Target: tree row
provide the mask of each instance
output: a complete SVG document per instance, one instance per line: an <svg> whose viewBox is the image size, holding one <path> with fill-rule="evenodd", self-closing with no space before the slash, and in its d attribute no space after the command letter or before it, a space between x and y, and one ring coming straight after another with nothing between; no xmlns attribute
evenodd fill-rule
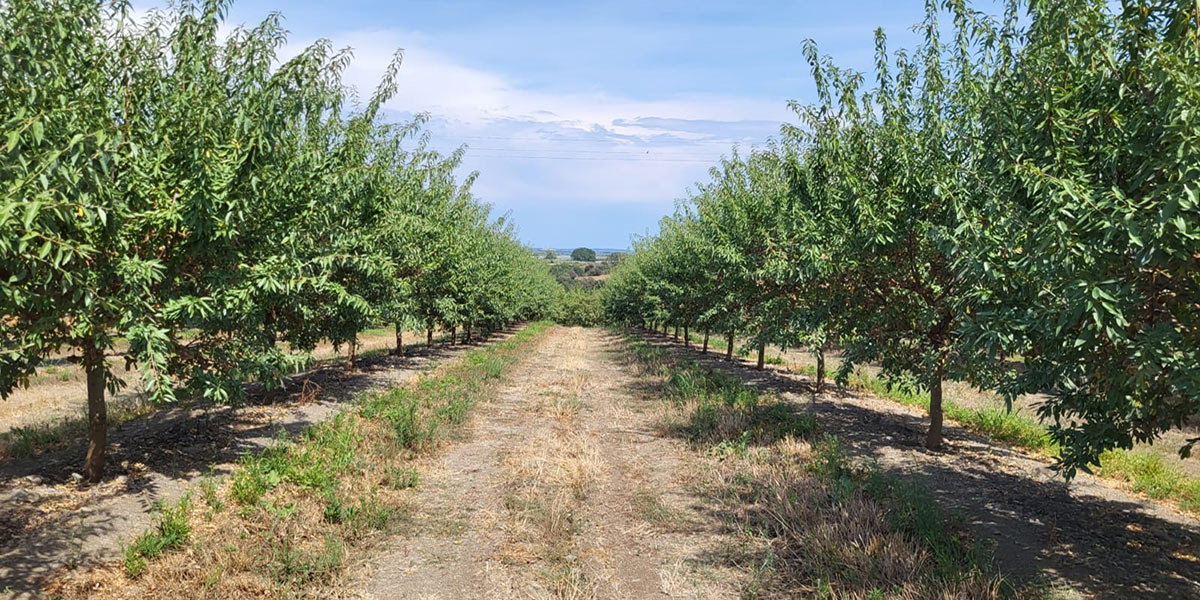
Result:
<svg viewBox="0 0 1200 600"><path fill-rule="evenodd" d="M745 338L760 349L766 344L813 349L823 378L823 353L835 345L844 355L839 378L861 364L876 364L891 381L930 393L929 448L942 444L942 383L949 378L1000 392L1010 402L1021 394L1045 394L1038 410L1061 449L1059 465L1068 476L1095 463L1102 451L1152 441L1165 430L1186 425L1200 413L1200 19L1195 2L1011 1L1002 16L984 16L960 2L930 3L917 47L890 53L883 32L876 33L876 65L869 75L837 67L810 42L804 47L817 89L814 103L792 103L799 120L783 126L778 142L723 159L662 224L658 234L636 242L636 252L616 270L604 291L608 318L647 327L675 326Z"/></svg>
<svg viewBox="0 0 1200 600"><path fill-rule="evenodd" d="M544 265L516 241L510 224L470 195L473 177L455 178L463 151L443 155L430 149L423 116L402 124L385 118L383 104L396 93L397 54L374 93L360 101L342 79L352 56L322 40L285 59L281 54L286 40L277 14L253 28L226 28L224 1L182 2L138 17L127 2L17 0L0 4L0 321L0 390L5 396L28 379L48 356L67 350L86 372L90 437L85 469L92 482L102 477L106 439L105 395L124 385L111 362L118 338L126 342L125 367L136 367L147 396L155 402L187 397L222 402L241 396L246 381L277 385L308 363L310 351L322 340L354 350L358 332L377 323L394 323L397 329L489 330L551 311L558 287Z"/></svg>

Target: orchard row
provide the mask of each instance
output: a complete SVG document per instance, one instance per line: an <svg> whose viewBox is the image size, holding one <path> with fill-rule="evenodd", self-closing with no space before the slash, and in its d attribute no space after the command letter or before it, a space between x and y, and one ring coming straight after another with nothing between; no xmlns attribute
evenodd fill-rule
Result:
<svg viewBox="0 0 1200 600"><path fill-rule="evenodd" d="M102 476L106 434L105 395L123 384L106 360L119 337L127 341L126 362L138 366L149 399L166 402L182 395L226 402L241 394L247 380L273 385L305 365L310 351L322 340L355 348L357 332L382 321L403 329L491 330L548 312L559 288L544 265L518 244L506 219L495 219L470 193L471 178L455 179L462 151L444 155L430 149L423 116L399 125L385 118L383 105L396 91L397 54L375 92L360 103L342 80L352 57L320 41L289 57L280 56L286 40L277 15L250 29L225 30L226 1L183 2L138 18L125 2L17 0L0 5L0 255L0 393L24 384L47 356L66 349L86 370L90 436L85 475L94 482Z"/></svg>
<svg viewBox="0 0 1200 600"><path fill-rule="evenodd" d="M1200 17L1195 1L1127 2L1014 0L1001 17L984 16L957 1L930 3L918 48L891 53L879 32L873 77L836 67L810 43L805 47L818 92L814 104L793 104L798 118L771 147L725 158L710 175L614 273L603 295L609 318L646 326L671 325L750 338L752 344L811 348L819 358L833 345L843 351L842 378L857 364L876 363L891 380L929 391L931 421L926 444L940 445L942 381L954 378L999 391L1010 400L1021 394L1046 393L1040 412L1061 448L1060 465L1068 476L1094 462L1105 449L1145 442L1200 415Z"/></svg>

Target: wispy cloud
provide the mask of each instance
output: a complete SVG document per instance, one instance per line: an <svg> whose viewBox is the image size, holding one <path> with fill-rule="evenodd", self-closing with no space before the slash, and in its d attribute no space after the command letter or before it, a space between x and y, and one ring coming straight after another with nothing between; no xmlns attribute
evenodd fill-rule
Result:
<svg viewBox="0 0 1200 600"><path fill-rule="evenodd" d="M330 37L338 45L353 47L355 57L346 78L364 94L373 89L397 48L404 48L404 62L398 79L399 93L385 105L400 118L425 111L435 116L430 126L439 145L469 145L466 167L482 172L475 191L501 208L532 208L561 209L571 204L649 204L665 210L731 146L760 143L778 131L779 124L790 116L783 102L707 94L645 100L608 93L553 93L525 87L506 76L463 64L420 45L421 35L390 30L351 31Z"/></svg>

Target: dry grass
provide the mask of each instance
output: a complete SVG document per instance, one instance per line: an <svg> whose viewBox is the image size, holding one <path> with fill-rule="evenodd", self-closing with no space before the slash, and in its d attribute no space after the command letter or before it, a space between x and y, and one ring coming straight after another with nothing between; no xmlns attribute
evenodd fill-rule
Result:
<svg viewBox="0 0 1200 600"><path fill-rule="evenodd" d="M437 446L444 433L464 420L468 407L491 390L501 372L520 357L521 351L543 328L535 324L504 342L468 353L464 358L410 384L374 398L306 431L295 441L281 440L274 448L246 458L232 476L220 485L209 481L173 510L185 520L170 527L185 536L178 550L148 555L140 548L158 548L164 521L125 548L125 563L59 577L47 592L53 598L105 598L182 597L192 598L341 597L348 592L339 583L384 532L407 519L415 474L410 467L415 457Z"/></svg>
<svg viewBox="0 0 1200 600"><path fill-rule="evenodd" d="M668 528L679 522L679 517L670 506L663 501L659 493L650 486L643 484L633 494L632 501L639 517L646 522L656 527L663 528Z"/></svg>
<svg viewBox="0 0 1200 600"><path fill-rule="evenodd" d="M11 428L0 432L0 461L29 456L76 441L87 438L87 423L86 398L79 398L77 402L68 395L80 390L66 391L57 385L50 387L45 386L22 391L19 395L15 393L9 401L16 403L9 414L10 420L5 421ZM145 401L144 396L139 392L121 394L109 400L107 408L108 424L112 427L155 411L158 407Z"/></svg>
<svg viewBox="0 0 1200 600"><path fill-rule="evenodd" d="M1002 579L977 567L966 529L912 513L921 509L910 503L910 490L871 473L853 471L833 448L785 438L770 446L754 448L741 457L727 456L712 461L709 476L709 492L724 505L732 521L761 548L762 557L751 596L760 598L809 597L858 599L881 598L927 598L977 600L1004 597Z"/></svg>
<svg viewBox="0 0 1200 600"><path fill-rule="evenodd" d="M973 600L1021 597L991 567L990 558L973 543L968 527L941 514L933 500L919 488L850 463L834 438L815 438L816 423L787 402L755 393L739 381L688 362L676 360L660 350L631 339L630 357L642 372L657 375L661 384L660 428L684 437L704 453L703 470L693 476L693 484L727 515L727 527L740 535L740 554L731 560L752 566L752 581L742 595L748 598L910 599ZM689 596L685 582L696 578L687 565L677 565L663 574L664 592Z"/></svg>
<svg viewBox="0 0 1200 600"><path fill-rule="evenodd" d="M349 563L348 548L362 549L372 534L406 513L405 492L389 487L386 466L399 459L395 442L384 428L363 418L349 417L338 427L339 433L355 440L354 449L364 463L337 479L335 500L321 497L310 487L284 481L251 503L240 505L227 483L210 498L194 498L185 514L191 526L189 541L181 551L167 553L149 563L140 575L134 567L139 559L126 551L126 563L87 573L76 573L55 583L50 593L67 598L131 598L152 596L209 598L278 597L296 589L315 589L331 586ZM331 518L331 508L337 502L349 509Z"/></svg>
<svg viewBox="0 0 1200 600"><path fill-rule="evenodd" d="M29 455L87 437L85 376L81 367L64 359L65 355L56 355L31 378L28 387L15 389L8 398L0 402L0 461ZM111 427L154 411L159 407L146 402L138 381L139 374L132 372L124 377L127 385L120 393L110 396L108 415ZM392 350L396 341L392 329L372 329L360 334L359 355ZM345 359L348 350L344 345L337 350L324 341L313 351L313 358L320 364L331 364ZM123 361L119 355L125 351L124 343L119 342L108 362L115 373L122 373ZM405 339L408 344L424 341L424 333L405 332Z"/></svg>
<svg viewBox="0 0 1200 600"><path fill-rule="evenodd" d="M525 416L539 423L520 443L509 448L501 460L500 485L503 507L499 520L505 536L497 558L508 566L536 565L530 579L515 596L579 600L596 598L608 581L606 548L596 546L580 534L587 529L593 497L601 487L606 467L596 434L590 429L592 415L587 403L599 392L589 354L577 346L584 341L572 337L555 357L553 371L536 383L539 390L533 404L535 414Z"/></svg>
<svg viewBox="0 0 1200 600"><path fill-rule="evenodd" d="M593 598L595 594L594 574L586 568L576 536L580 530L584 502L588 497L601 469L599 453L593 437L581 431L576 421L582 407L581 396L589 382L585 374L569 373L548 383L540 411L548 420L529 440L505 454L501 464L504 513L501 519L506 538L499 559L509 565L537 563L543 566L537 576L544 586L544 597L563 599Z"/></svg>

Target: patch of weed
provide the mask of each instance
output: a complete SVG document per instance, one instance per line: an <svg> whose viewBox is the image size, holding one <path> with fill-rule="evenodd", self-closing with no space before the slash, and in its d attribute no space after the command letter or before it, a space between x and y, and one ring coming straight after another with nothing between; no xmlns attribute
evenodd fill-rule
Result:
<svg viewBox="0 0 1200 600"><path fill-rule="evenodd" d="M191 503L191 495L184 495L173 507L160 503L156 508L157 512L155 525L122 549L124 567L129 577L138 577L146 570L147 560L157 557L167 551L179 548L187 541L191 530L188 520L188 514Z"/></svg>
<svg viewBox="0 0 1200 600"><path fill-rule="evenodd" d="M197 486L208 508L207 519L223 519L212 543L226 550L221 555L245 555L196 566L190 589L212 588L214 595L230 591L210 579L218 571L222 577L242 577L229 571L229 564L253 565L253 576L265 576L274 595L288 598L329 582L344 568L346 551L369 532L388 528L402 512L404 501L392 491L417 485L417 471L402 461L430 446L465 419L488 385L521 357L521 350L546 327L535 323L502 342L472 350L464 358L410 384L363 399L355 406L290 438L282 433L269 448L244 456L229 478L226 498L240 510L224 511L218 483L211 477L203 478ZM152 577L152 559L187 542L189 532L187 499L176 506L163 509L155 526L122 550L129 576ZM155 585L185 585L183 580L171 579L169 583L155 580Z"/></svg>
<svg viewBox="0 0 1200 600"><path fill-rule="evenodd" d="M400 465L394 465L387 469L385 475L384 484L392 489L405 489L415 487L418 483L419 477L417 471L410 466Z"/></svg>

